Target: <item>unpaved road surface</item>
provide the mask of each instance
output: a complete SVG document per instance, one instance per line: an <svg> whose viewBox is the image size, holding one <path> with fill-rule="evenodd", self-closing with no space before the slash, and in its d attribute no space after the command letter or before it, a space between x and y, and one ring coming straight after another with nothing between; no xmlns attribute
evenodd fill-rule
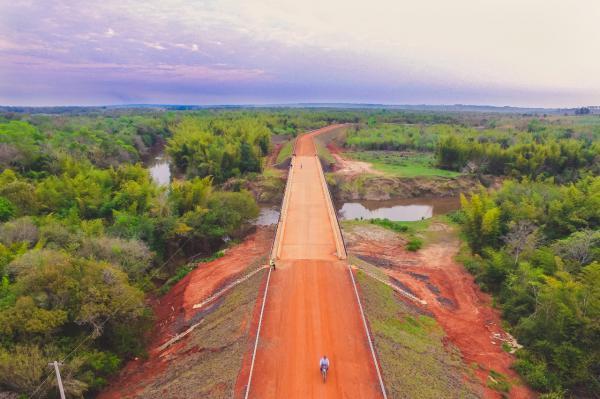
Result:
<svg viewBox="0 0 600 399"><path fill-rule="evenodd" d="M276 271L272 273L249 394L250 398L377 398L382 396L347 264L337 259L334 229L327 212L327 198L320 183L319 170L320 166L312 141L313 136L333 127L329 127L306 135L298 140L295 157L290 176L292 180L288 212L286 217L280 259ZM325 354L330 358L331 364L327 382L322 382L318 366L319 358Z"/></svg>

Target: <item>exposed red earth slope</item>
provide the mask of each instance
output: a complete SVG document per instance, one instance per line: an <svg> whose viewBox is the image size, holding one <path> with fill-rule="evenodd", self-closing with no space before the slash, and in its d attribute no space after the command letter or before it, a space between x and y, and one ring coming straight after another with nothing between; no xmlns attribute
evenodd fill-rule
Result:
<svg viewBox="0 0 600 399"><path fill-rule="evenodd" d="M392 233L382 235L380 239L363 234L347 233L349 253L377 266L389 276L395 279L414 294L428 303L423 309L432 313L443 328L448 338L460 351L466 365L478 365L474 370L485 390L485 396L491 398L501 398L500 394L488 387L490 369L499 372L508 377L512 385L509 397L517 399L526 398L535 398L536 394L520 382L520 378L510 367L515 360L513 356L502 349L502 342L511 338L502 330L499 312L491 307L491 297L480 290L471 274L460 264L454 260L460 245L457 237L449 231L449 227L441 223L433 223L429 228L435 230L438 240L416 253L404 250L404 242Z"/></svg>

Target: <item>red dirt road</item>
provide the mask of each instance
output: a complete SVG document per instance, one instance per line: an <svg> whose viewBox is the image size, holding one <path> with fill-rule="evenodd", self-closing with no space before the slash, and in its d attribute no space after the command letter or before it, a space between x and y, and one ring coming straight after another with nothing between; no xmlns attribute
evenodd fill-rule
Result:
<svg viewBox="0 0 600 399"><path fill-rule="evenodd" d="M337 259L334 231L327 212L327 198L320 183L319 171L320 165L314 151L312 136L340 126L332 126L308 134L299 139L296 148L296 155L290 177L292 181L289 204L282 241L281 257L276 271L271 274L271 278L249 396L253 398L376 398L382 396L355 294L346 262ZM332 360L327 383L322 382L318 367L319 359L324 353Z"/></svg>

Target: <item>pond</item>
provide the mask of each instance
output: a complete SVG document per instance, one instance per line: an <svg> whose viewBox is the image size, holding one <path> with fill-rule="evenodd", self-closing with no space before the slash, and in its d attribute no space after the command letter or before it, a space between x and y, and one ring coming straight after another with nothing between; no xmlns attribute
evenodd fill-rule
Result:
<svg viewBox="0 0 600 399"><path fill-rule="evenodd" d="M150 160L147 165L149 171L153 180L156 184L161 186L168 185L171 180L171 176L170 165L167 159L163 155L159 155Z"/></svg>
<svg viewBox="0 0 600 399"><path fill-rule="evenodd" d="M254 222L255 225L260 226L264 226L273 225L277 224L279 217L279 210L276 208L270 208L264 207L260 209L260 213L258 217Z"/></svg>
<svg viewBox="0 0 600 399"><path fill-rule="evenodd" d="M445 214L451 212L460 208L460 202L458 197L442 197L440 198L420 198L402 199L382 201L371 201L347 202L338 207L338 216L343 220L386 218L393 221L415 221L430 218L435 215Z"/></svg>

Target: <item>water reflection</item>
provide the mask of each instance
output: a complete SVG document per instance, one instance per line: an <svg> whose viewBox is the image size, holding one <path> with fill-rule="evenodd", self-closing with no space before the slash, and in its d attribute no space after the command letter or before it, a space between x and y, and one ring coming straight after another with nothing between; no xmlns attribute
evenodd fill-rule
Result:
<svg viewBox="0 0 600 399"><path fill-rule="evenodd" d="M272 208L261 208L260 213L254 224L260 226L265 226L277 224L279 217L279 210Z"/></svg>
<svg viewBox="0 0 600 399"><path fill-rule="evenodd" d="M445 198L418 198L384 201L365 201L344 203L338 210L339 217L344 220L363 219L385 218L395 221L416 221L432 217L433 215L444 214L456 210L460 207L459 198L447 197Z"/></svg>
<svg viewBox="0 0 600 399"><path fill-rule="evenodd" d="M161 156L156 156L150 164L148 168L152 178L156 184L161 185L169 185L171 178L171 173L170 169L169 162Z"/></svg>

